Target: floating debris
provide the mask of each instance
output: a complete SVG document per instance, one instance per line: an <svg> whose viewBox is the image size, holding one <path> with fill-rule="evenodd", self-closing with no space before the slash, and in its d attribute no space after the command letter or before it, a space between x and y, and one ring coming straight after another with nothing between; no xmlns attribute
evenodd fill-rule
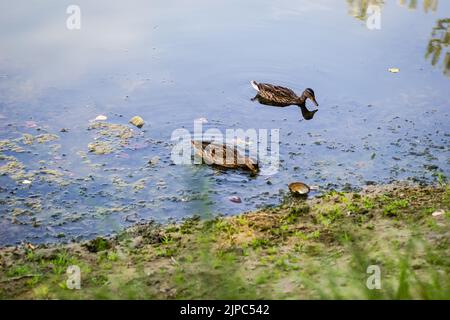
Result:
<svg viewBox="0 0 450 320"><path fill-rule="evenodd" d="M293 182L288 185L289 190L294 194L301 195L307 195L310 191L311 190L309 186L301 182Z"/></svg>
<svg viewBox="0 0 450 320"><path fill-rule="evenodd" d="M23 179L22 184L28 185L26 184L30 184L33 182L29 180L24 180Z"/></svg>
<svg viewBox="0 0 450 320"><path fill-rule="evenodd" d="M106 121L108 119L107 116L103 115L99 115L92 121Z"/></svg>
<svg viewBox="0 0 450 320"><path fill-rule="evenodd" d="M153 166L158 164L160 160L160 157L158 156L154 156L154 157L150 159L148 163Z"/></svg>
<svg viewBox="0 0 450 320"><path fill-rule="evenodd" d="M133 116L135 117L131 118L129 122L135 126L139 128L142 128L145 123L143 119L142 118L138 116Z"/></svg>
<svg viewBox="0 0 450 320"><path fill-rule="evenodd" d="M401 70L398 68L389 68L388 71L392 73L397 73Z"/></svg>
<svg viewBox="0 0 450 320"><path fill-rule="evenodd" d="M231 196L227 199L230 201L234 203L242 203L242 201L240 197L236 196Z"/></svg>
<svg viewBox="0 0 450 320"><path fill-rule="evenodd" d="M36 128L37 126L36 122L32 121L26 121L25 123L25 127L28 128Z"/></svg>

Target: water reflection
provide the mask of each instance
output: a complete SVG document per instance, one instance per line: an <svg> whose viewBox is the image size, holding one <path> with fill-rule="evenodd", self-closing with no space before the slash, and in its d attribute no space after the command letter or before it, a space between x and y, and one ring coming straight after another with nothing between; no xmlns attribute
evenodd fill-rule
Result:
<svg viewBox="0 0 450 320"><path fill-rule="evenodd" d="M432 29L431 37L428 44L427 51L425 57L427 60L431 55L431 65L436 66L443 56L443 74L450 78L450 53L448 49L450 42L450 18L436 20L436 27Z"/></svg>
<svg viewBox="0 0 450 320"><path fill-rule="evenodd" d="M437 10L439 0L424 0L423 3L423 8L424 12L428 13L430 10L434 12L435 11ZM399 4L402 6L406 6L405 5L410 9L417 9L418 1L416 0L399 0Z"/></svg>
<svg viewBox="0 0 450 320"><path fill-rule="evenodd" d="M257 94L254 98L250 99L253 101L257 101L261 104L268 106L277 107L286 107L286 105L280 104L277 103L266 99ZM309 120L313 119L314 115L319 110L317 109L310 111L306 106L302 105L296 105L301 108L301 113L303 117L305 120Z"/></svg>
<svg viewBox="0 0 450 320"><path fill-rule="evenodd" d="M367 18L367 10L370 5L376 5L381 7L384 3L384 1L382 0L347 0L348 6L348 11L350 15L360 20L364 20L364 22Z"/></svg>
<svg viewBox="0 0 450 320"><path fill-rule="evenodd" d="M308 110L305 106L300 106L302 115L305 120L309 120L313 119L313 118L315 114L318 110L319 109L311 110L313 111Z"/></svg>
<svg viewBox="0 0 450 320"><path fill-rule="evenodd" d="M347 0L348 7L348 11L350 15L360 20L367 20L367 10L369 6L374 5L381 7L385 4L385 0ZM434 11L433 12L437 11L438 7L439 0L423 0L423 9L426 14L430 11ZM405 6L409 9L413 9L413 10L417 9L418 4L419 0L399 0L398 3L401 6Z"/></svg>

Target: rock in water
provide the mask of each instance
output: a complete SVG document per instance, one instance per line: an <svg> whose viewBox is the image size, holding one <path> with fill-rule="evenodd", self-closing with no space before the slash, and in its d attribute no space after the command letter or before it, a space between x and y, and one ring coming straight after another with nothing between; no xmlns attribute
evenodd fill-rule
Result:
<svg viewBox="0 0 450 320"><path fill-rule="evenodd" d="M100 115L96 117L93 121L106 121L108 119L107 116L103 115Z"/></svg>
<svg viewBox="0 0 450 320"><path fill-rule="evenodd" d="M305 195L309 193L310 191L310 187L307 185L301 182L293 182L288 185L290 191L294 194L301 195Z"/></svg>
<svg viewBox="0 0 450 320"><path fill-rule="evenodd" d="M230 199L228 200L234 203L242 203L242 201L240 197L236 196L231 196L227 199Z"/></svg>
<svg viewBox="0 0 450 320"><path fill-rule="evenodd" d="M133 116L135 117L131 118L129 122L135 126L139 128L142 128L145 123L143 119L142 118L138 116Z"/></svg>

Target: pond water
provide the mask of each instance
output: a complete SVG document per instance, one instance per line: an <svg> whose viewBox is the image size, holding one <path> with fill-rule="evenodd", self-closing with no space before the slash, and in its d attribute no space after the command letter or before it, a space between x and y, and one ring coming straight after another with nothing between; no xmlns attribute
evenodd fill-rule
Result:
<svg viewBox="0 0 450 320"><path fill-rule="evenodd" d="M386 183L397 180L432 182L449 173L450 99L450 1L413 1L312 0L296 1L153 1L76 1L81 10L81 30L69 30L66 25L68 1L3 1L0 5L0 245L22 242L57 242L111 234L135 223L152 220L162 222L211 212L215 214L233 214L279 203L290 182L299 181L318 186L320 190L358 188L371 183ZM241 171L220 171L205 165L174 165L171 160L172 132L178 128L193 130L194 119L205 118L204 129L280 129L280 166L277 174L252 176ZM299 107L274 108L252 100L256 93L248 81L254 80L288 86L300 94L306 87L313 88L320 106L312 119L305 120ZM365 23L367 2L381 8L379 29L370 30ZM137 114L146 121L141 130L127 122ZM107 121L91 121L100 115L106 115ZM241 197L241 204L229 200L231 196ZM399 73L388 72L388 68L399 68Z"/></svg>

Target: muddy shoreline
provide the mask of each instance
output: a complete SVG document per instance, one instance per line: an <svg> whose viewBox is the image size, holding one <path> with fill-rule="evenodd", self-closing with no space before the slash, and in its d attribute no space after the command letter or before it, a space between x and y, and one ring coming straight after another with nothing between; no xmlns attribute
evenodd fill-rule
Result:
<svg viewBox="0 0 450 320"><path fill-rule="evenodd" d="M309 199L286 197L279 206L228 217L219 217L203 220L192 218L179 223L164 225L152 223L134 226L114 237L68 244L40 245L25 244L0 249L0 294L1 298L52 299L126 299L149 298L157 299L254 298L310 299L329 298L450 298L450 213L450 192L447 184L421 186L403 183L369 187L359 192L328 192L321 196ZM373 264L381 266L384 284L382 290L369 290L365 287L366 267ZM67 287L67 268L72 265L80 266L81 274L81 290L72 290Z"/></svg>

